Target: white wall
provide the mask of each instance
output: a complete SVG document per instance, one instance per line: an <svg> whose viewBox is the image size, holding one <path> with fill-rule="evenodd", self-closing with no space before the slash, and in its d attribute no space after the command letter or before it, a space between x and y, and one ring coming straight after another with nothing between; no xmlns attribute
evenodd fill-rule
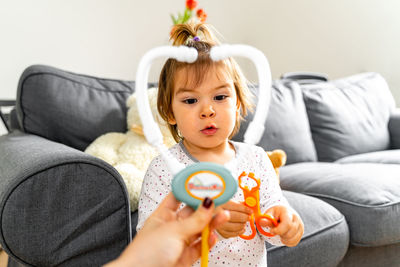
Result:
<svg viewBox="0 0 400 267"><path fill-rule="evenodd" d="M400 56L398 50L400 46L400 1L392 0L318 0L296 1L282 0L278 1L266 0L198 0L209 16L208 22L213 24L225 38L226 43L245 43L258 47L269 57L274 79L284 72L301 70L325 72L333 79L365 71L375 71L380 73L386 78L399 106L400 102ZM71 0L67 1L55 0L13 0L0 3L0 99L15 99L18 78L26 66L33 64L46 64L76 72L105 77L130 80L134 79L137 64L142 54L152 47L167 44L171 23L169 14L183 10L185 0L152 1L134 0ZM255 79L253 66L247 62L242 63L250 79ZM155 81L160 67L154 67L151 76Z"/></svg>

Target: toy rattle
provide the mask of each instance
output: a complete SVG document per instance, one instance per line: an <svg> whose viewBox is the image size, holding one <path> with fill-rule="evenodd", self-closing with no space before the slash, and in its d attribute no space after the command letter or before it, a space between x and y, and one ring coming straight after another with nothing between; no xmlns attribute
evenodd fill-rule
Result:
<svg viewBox="0 0 400 267"><path fill-rule="evenodd" d="M241 239L249 240L253 239L256 234L256 229L254 225L255 223L258 231L262 234L270 237L275 235L264 231L259 224L259 222L262 218L266 218L272 222L274 226L277 226L278 224L277 220L273 216L266 214L261 214L260 209L259 191L260 185L260 180L254 177L254 173L251 173L247 176L245 172L244 172L239 176L238 181L239 186L242 190L244 195L244 200L243 204L253 210L253 212L249 221L250 223L251 231L252 231L250 235L240 235ZM242 186L242 178L246 176L256 182L256 186L252 187L250 190L248 186Z"/></svg>
<svg viewBox="0 0 400 267"><path fill-rule="evenodd" d="M136 77L137 103L139 113L143 127L143 132L149 144L153 145L159 152L174 176L172 183L172 190L176 198L180 201L185 203L195 209L199 206L204 198L208 196L213 199L216 206L223 204L229 200L237 191L237 183L230 172L223 166L218 164L207 162L196 163L186 167L181 163L171 154L163 143L163 138L161 132L152 115L147 95L148 79L150 67L153 61L160 57L174 58L178 61L192 63L197 60L198 54L197 49L184 46L162 46L149 50L142 58L138 67ZM253 121L249 125L244 137L244 142L250 144L257 144L261 139L264 129L264 125L267 115L270 101L271 75L268 60L262 52L248 45L228 45L213 46L210 51L210 58L214 61L218 61L235 56L240 56L250 59L255 65L257 70L259 82L259 92L257 106ZM202 248L201 267L208 266L208 238L209 230L207 226L202 233Z"/></svg>

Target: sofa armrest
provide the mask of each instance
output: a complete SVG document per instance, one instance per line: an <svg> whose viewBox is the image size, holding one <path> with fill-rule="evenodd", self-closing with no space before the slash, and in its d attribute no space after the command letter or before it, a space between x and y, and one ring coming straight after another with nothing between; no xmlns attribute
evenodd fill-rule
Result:
<svg viewBox="0 0 400 267"><path fill-rule="evenodd" d="M392 114L391 114L389 122L389 128L391 143L391 148L394 149L400 149L400 108L396 108Z"/></svg>
<svg viewBox="0 0 400 267"><path fill-rule="evenodd" d="M10 112L7 112L3 113L2 108L3 107L14 107L16 102L15 100L0 100L0 118L2 121L8 132L10 132L10 125L9 121Z"/></svg>
<svg viewBox="0 0 400 267"><path fill-rule="evenodd" d="M108 164L101 160L67 146L47 140L41 137L15 131L9 135L0 136L0 240L1 244L8 254L21 263L36 266L53 266L57 265L74 266L98 266L118 256L131 240L130 211L128 194L125 185L117 171Z"/></svg>

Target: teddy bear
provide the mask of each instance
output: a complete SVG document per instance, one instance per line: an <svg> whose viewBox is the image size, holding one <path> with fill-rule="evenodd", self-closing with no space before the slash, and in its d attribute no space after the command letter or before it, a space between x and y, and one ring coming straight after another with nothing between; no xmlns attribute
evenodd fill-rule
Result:
<svg viewBox="0 0 400 267"><path fill-rule="evenodd" d="M285 165L286 163L287 158L287 154L283 150L279 149L276 149L272 151L266 151L267 154L272 163L272 164L277 175L278 181L279 183L280 181L280 175L279 168Z"/></svg>
<svg viewBox="0 0 400 267"><path fill-rule="evenodd" d="M127 99L126 103L128 108L127 117L127 125L128 131L125 133L107 133L99 137L95 140L86 148L85 152L101 159L113 166L121 175L126 185L129 195L131 210L136 210L138 206L139 197L145 173L152 159L158 155L158 151L154 147L147 143L142 130L142 126L136 103L136 94L134 93ZM168 148L176 144L169 130L167 123L162 119L157 110L157 88L152 88L147 91L152 114L155 120L159 125L163 138L164 143ZM266 151L270 159L279 179L279 167L283 166L286 162L286 153L282 150Z"/></svg>
<svg viewBox="0 0 400 267"><path fill-rule="evenodd" d="M158 155L158 151L154 147L147 143L142 131L142 126L136 103L136 94L134 93L127 99L126 104L128 108L127 117L127 127L128 129L126 133L116 133L118 132L107 133L97 138L86 148L85 152L101 159L113 166L121 175L126 185L129 195L131 210L137 210L138 202L143 180L145 173L152 159ZM157 110L157 88L150 88L147 92L154 120L158 123L162 134L164 143L168 148L172 146L176 143L171 134L166 123L162 119Z"/></svg>

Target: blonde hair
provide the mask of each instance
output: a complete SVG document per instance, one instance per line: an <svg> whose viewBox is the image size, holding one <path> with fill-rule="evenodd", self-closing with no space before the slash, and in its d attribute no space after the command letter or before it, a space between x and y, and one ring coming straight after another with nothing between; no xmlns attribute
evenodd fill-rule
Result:
<svg viewBox="0 0 400 267"><path fill-rule="evenodd" d="M240 106L240 113L236 118L236 122L233 130L228 138L231 139L239 130L241 121L253 107L251 99L252 95L247 85L247 81L235 60L231 58L221 61L215 62L209 57L209 53L212 47L219 44L219 42L210 29L210 26L202 23L188 22L190 23L175 25L171 32L170 40L174 46L184 45L195 48L198 52L198 59L193 63L180 62L174 59L168 59L162 69L159 80L159 86L157 102L157 106L159 114L166 122L174 117L172 109L172 103L174 91L175 76L178 71L184 68L193 71L195 80L192 81L194 86L200 85L204 78L204 74L213 67L224 67L227 73L233 81L237 97L238 103ZM184 138L179 133L177 125L167 124L175 141L178 142ZM196 36L201 40L192 40Z"/></svg>

